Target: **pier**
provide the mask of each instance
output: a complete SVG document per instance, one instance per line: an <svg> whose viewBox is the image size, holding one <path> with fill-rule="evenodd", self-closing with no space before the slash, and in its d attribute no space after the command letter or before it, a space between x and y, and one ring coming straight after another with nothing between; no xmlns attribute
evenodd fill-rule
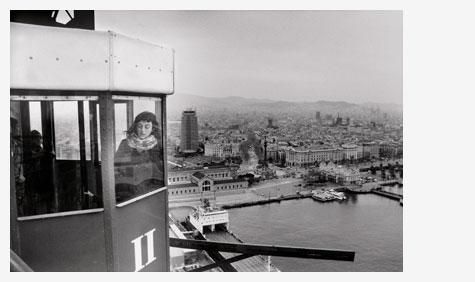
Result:
<svg viewBox="0 0 475 282"><path fill-rule="evenodd" d="M347 261L354 261L355 251L350 251L283 246L254 244L246 244L228 229L229 218L226 210L214 207L206 206L194 208L194 212L190 213L185 222L177 222L187 234L192 236L185 238L178 238L170 237L170 245L177 248L204 250L206 251L206 259L214 262L203 265L201 263L178 268L178 271L182 270L195 272L210 271L241 272L281 272L278 268L270 262L270 256L290 257ZM211 223L221 222L225 219L224 224L220 224L214 228L204 228L202 222ZM199 266L189 268L195 265ZM172 218L173 222L177 221ZM224 217L222 213L226 213Z"/></svg>
<svg viewBox="0 0 475 282"><path fill-rule="evenodd" d="M276 197L272 197L267 199L252 201L237 203L229 204L225 204L221 206L224 209L228 209L244 207L250 206L261 205L272 203L279 203L282 201L300 199L306 198L310 198L312 194L310 193L299 193L301 194L282 196Z"/></svg>
<svg viewBox="0 0 475 282"><path fill-rule="evenodd" d="M401 186L403 185L402 180L397 179L394 179L390 180L384 180L378 181L378 184L382 186L385 186L397 184L397 185Z"/></svg>
<svg viewBox="0 0 475 282"><path fill-rule="evenodd" d="M383 191L379 189L373 189L371 192L371 193L379 195L385 197L395 200L399 201L404 197L401 195L385 191Z"/></svg>

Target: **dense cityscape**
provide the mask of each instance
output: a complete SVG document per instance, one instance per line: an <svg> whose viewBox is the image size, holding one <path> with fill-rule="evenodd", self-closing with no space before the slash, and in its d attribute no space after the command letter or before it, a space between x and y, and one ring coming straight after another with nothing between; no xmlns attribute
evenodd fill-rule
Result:
<svg viewBox="0 0 475 282"><path fill-rule="evenodd" d="M179 119L179 106L172 103L167 137L168 147L168 191L172 225L175 234L187 234L190 225L211 240L233 242L240 239L241 234L254 237L256 233L250 222L266 225L272 222L258 217L251 221L243 221L252 211L246 207L268 205L277 213L286 210L285 206L269 205L275 202L287 201L297 209L309 211L315 207L304 201L296 201L308 197L321 202L336 201L341 203L352 202L363 212L367 211L363 204L356 205L356 201L370 200L378 204L381 199L396 200L402 205L403 151L403 139L402 114L397 107L383 110L376 104L370 107L340 102L317 102L313 108L301 104L269 101L258 106L259 101L236 97L220 98L220 104L209 98L203 98L204 102L197 97L192 97L199 106L182 109ZM279 261L277 267L264 259L252 261L248 259L235 266L240 271L290 271L294 268L288 260ZM188 270L206 263L206 259L196 254L175 252L172 259L173 271ZM286 223L306 219L288 210ZM398 260L396 266L382 266L381 269L400 270L402 261ZM304 271L319 269L314 265L302 261ZM263 235L262 240L269 243L278 238ZM352 220L349 226L357 229L360 222ZM359 271L370 268L367 264L353 268ZM285 103L287 108L275 107L274 103ZM399 257L400 248L389 251ZM368 198L368 194L377 195L381 198ZM321 269L333 269L336 264L327 266ZM272 110L277 108L282 112L276 115ZM226 100L236 107L226 107ZM288 229L298 231L299 226L293 226ZM238 228L234 227L234 221L240 222ZM293 245L295 238L288 237ZM329 246L339 242L329 241Z"/></svg>
<svg viewBox="0 0 475 282"><path fill-rule="evenodd" d="M276 115L270 116L269 112L257 112L253 110L251 114L230 110L221 113L202 106L205 110L188 110L183 113L183 117L193 115L193 122L197 124L191 127L189 121L174 121L169 122L168 146L169 158L173 163L182 162L194 163L199 166L208 163L218 163L224 161L228 164L242 165L243 160L241 144L251 136L255 137L259 144L257 155L259 165L253 169L266 167L268 172L268 164L274 165L281 168L292 167L314 167L323 162L332 162L350 167L358 163L394 159L402 159L403 150L402 133L402 113L384 112L377 108L359 109L357 114L355 109L352 114L347 109L341 108L342 113L327 113L319 110L295 113L290 112L284 115ZM337 106L332 112L338 111L338 103L333 103ZM187 136L187 130L195 133ZM270 175L275 175L275 171L271 171ZM185 142L188 147L183 149ZM189 147L192 142L194 148Z"/></svg>

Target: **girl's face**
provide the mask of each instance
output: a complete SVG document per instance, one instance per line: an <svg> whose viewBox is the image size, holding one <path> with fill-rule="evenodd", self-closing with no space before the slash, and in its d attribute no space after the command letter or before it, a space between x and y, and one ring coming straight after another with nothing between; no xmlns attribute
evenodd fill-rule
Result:
<svg viewBox="0 0 475 282"><path fill-rule="evenodd" d="M152 122L146 121L141 121L137 123L136 130L137 135L139 138L140 139L144 139L148 137L151 134L152 130L153 127Z"/></svg>

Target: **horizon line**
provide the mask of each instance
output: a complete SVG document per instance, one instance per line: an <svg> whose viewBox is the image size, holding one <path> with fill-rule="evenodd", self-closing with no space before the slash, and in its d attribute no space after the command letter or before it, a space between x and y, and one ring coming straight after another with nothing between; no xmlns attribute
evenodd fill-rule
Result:
<svg viewBox="0 0 475 282"><path fill-rule="evenodd" d="M176 95L182 94L183 95L195 96L199 97L208 98L214 98L218 99L231 98L235 97L244 99L253 100L266 100L274 102L279 102L300 103L306 103L327 102L333 102L338 103L338 102L354 104L359 104L357 105L366 104L391 104L401 106L403 106L403 103L391 102L353 102L338 100L304 100L300 101L280 100L282 99L276 100L268 98L262 98L258 97L252 98L241 96L234 95L226 96L206 96L181 92L182 93L175 93L170 96L173 97L177 97Z"/></svg>

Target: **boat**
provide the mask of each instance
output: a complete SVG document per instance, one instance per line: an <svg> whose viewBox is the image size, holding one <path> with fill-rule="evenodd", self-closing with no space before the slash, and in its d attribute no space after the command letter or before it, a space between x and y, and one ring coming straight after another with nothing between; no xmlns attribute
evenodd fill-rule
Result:
<svg viewBox="0 0 475 282"><path fill-rule="evenodd" d="M187 218L187 221L195 233L194 238L199 238L216 243L240 244L245 243L235 234L229 230L229 215L227 210L217 207L204 205L194 207ZM232 266L235 270L242 272L250 272L254 271L263 272L265 271L280 272L278 268L268 262L269 257L259 256L252 256L234 262ZM194 264L190 265L185 265L181 268L177 268L176 271L190 271L202 267L203 263L207 261L203 258L203 254L193 253L194 257L189 256L188 261L194 261ZM227 259L234 257L232 253L221 252L218 257L221 256ZM209 254L209 259L213 260L217 259L215 255L207 253L206 258ZM211 264L211 262L208 262L203 265Z"/></svg>
<svg viewBox="0 0 475 282"><path fill-rule="evenodd" d="M208 206L199 206L194 208L193 212L191 212L188 218L189 223L192 224L195 229L204 234L204 227L208 227L211 232L214 232L217 225L223 225L226 230L228 229L229 225L229 215L227 211L221 208Z"/></svg>
<svg viewBox="0 0 475 282"><path fill-rule="evenodd" d="M312 191L312 197L315 201L316 200L323 202L334 200L343 200L347 198L343 192L338 192L332 189L331 189L327 191L323 190L316 190Z"/></svg>
<svg viewBox="0 0 475 282"><path fill-rule="evenodd" d="M312 191L312 197L313 199L321 202L325 202L330 201L335 199L335 197L327 191Z"/></svg>
<svg viewBox="0 0 475 282"><path fill-rule="evenodd" d="M333 196L338 200L345 200L346 198L345 194L342 192L338 192L332 189L327 192L329 193Z"/></svg>

